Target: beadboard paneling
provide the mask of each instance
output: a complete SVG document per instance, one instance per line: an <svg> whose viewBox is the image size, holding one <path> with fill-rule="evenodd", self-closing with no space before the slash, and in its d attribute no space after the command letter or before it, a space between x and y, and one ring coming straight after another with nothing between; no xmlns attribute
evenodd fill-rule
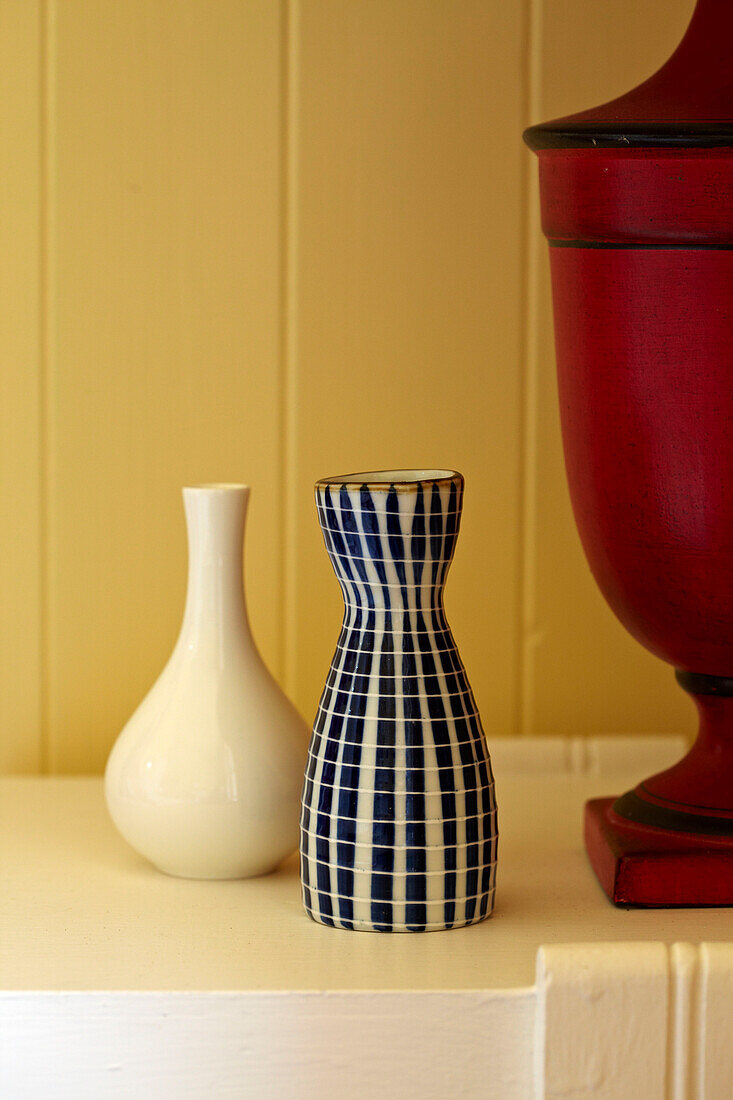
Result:
<svg viewBox="0 0 733 1100"><path fill-rule="evenodd" d="M6 531L1 565L0 770L99 771L122 723L155 678L176 636L184 597L186 547L180 488L186 482L241 480L253 484L246 567L253 625L265 655L308 719L313 715L340 623L340 596L322 545L312 498L312 481L324 474L374 466L453 465L467 478L464 520L447 594L448 610L490 734L691 730L694 713L663 664L648 656L616 623L588 574L571 517L560 450L545 243L539 235L535 159L520 143L525 124L609 98L649 74L679 40L693 1L587 4L574 0L181 0L12 0L0 6L0 131L8 171L0 179L0 305L4 359L0 427L0 514Z"/></svg>
<svg viewBox="0 0 733 1100"><path fill-rule="evenodd" d="M0 554L0 772L37 771L42 765L42 662L41 503L43 491L42 438L43 397L41 253L42 249L41 36L40 3L5 3L0 10L0 144L4 164L0 176L0 345L2 349L0 397L0 519L2 523Z"/></svg>
<svg viewBox="0 0 733 1100"><path fill-rule="evenodd" d="M489 731L508 731L514 724L517 642L519 467L522 121L522 6L466 0L460 4L385 0L346 4L339 0L302 0L293 6L291 184L292 189L290 355L294 401L289 472L293 487L290 533L288 680L303 711L312 717L339 631L340 597L317 526L312 486L316 477L355 470L402 467L453 467L467 477L463 523L447 591L448 612Z"/></svg>
<svg viewBox="0 0 733 1100"><path fill-rule="evenodd" d="M190 483L239 480L253 485L248 544L249 596L255 633L277 672L280 653L281 440L279 367L280 283L281 12L270 0L128 0L121 4L64 0L54 13L51 95L53 236L49 259L54 325L50 341L51 400L48 429L49 724L50 764L54 771L99 770L120 727L161 669L175 639L184 600L186 549L180 486Z"/></svg>

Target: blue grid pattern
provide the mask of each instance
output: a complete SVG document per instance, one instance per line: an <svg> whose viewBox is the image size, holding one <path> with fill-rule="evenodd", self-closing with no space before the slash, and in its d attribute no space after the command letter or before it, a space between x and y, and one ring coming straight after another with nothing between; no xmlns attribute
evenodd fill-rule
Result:
<svg viewBox="0 0 733 1100"><path fill-rule="evenodd" d="M325 543L344 595L345 611L341 633L316 718L306 767L301 816L301 875L304 907L315 921L342 928L379 931L424 931L464 926L485 919L493 909L497 844L496 803L490 761L478 711L443 609L443 589L459 529L463 490L463 478L457 474L433 480L376 484L320 482L316 487L316 501Z"/></svg>

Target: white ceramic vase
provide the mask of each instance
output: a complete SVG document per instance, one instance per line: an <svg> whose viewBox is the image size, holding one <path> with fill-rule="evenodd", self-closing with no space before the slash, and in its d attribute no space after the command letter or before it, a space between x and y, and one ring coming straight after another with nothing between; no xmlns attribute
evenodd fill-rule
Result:
<svg viewBox="0 0 733 1100"><path fill-rule="evenodd" d="M106 800L113 822L130 845L165 873L183 877L217 879L255 876L272 870L297 846L298 809L307 741L306 725L273 679L258 652L249 627L243 587L242 554L249 487L241 485L204 485L183 489L189 546L188 592L182 628L170 660L153 687L120 734L109 757L105 779Z"/></svg>

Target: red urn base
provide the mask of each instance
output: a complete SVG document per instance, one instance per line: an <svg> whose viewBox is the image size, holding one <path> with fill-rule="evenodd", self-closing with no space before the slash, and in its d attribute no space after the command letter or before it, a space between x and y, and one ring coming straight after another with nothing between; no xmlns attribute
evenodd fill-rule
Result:
<svg viewBox="0 0 733 1100"><path fill-rule="evenodd" d="M588 801L585 808L585 843L590 862L603 889L614 904L623 907L674 907L733 906L733 837L692 834L638 824L622 817L614 809L615 799L606 798Z"/></svg>
<svg viewBox="0 0 733 1100"><path fill-rule="evenodd" d="M646 779L618 799L591 800L585 807L585 842L590 861L605 892L614 903L623 906L665 907L733 906L733 690L733 679L676 671L677 682L692 694L700 714L699 736L685 757L672 767Z"/></svg>

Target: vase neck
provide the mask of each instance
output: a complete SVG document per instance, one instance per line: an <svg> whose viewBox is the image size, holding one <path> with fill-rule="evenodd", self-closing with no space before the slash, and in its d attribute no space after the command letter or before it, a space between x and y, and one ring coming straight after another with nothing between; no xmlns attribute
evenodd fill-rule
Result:
<svg viewBox="0 0 733 1100"><path fill-rule="evenodd" d="M453 555L460 522L462 483L419 485L411 492L391 490L377 492L366 486L318 487L317 492L319 518L327 550L343 592L347 608L388 609L392 611L441 609L443 588Z"/></svg>
<svg viewBox="0 0 733 1100"><path fill-rule="evenodd" d="M188 580L186 604L181 635L188 647L213 646L220 649L231 643L238 644L250 638L243 583L243 553L244 529L250 488L244 486L203 486L183 489L188 539Z"/></svg>

